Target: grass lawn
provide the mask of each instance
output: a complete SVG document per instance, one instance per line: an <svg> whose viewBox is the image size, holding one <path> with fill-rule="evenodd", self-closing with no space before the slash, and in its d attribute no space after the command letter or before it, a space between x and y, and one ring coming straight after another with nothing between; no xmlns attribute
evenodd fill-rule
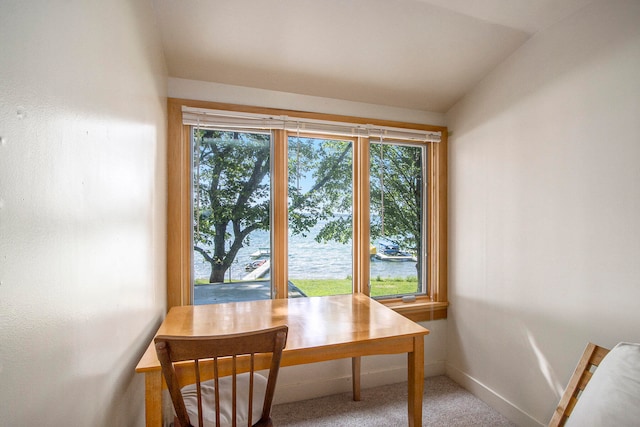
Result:
<svg viewBox="0 0 640 427"><path fill-rule="evenodd" d="M298 288L308 296L318 296L344 294L348 294L352 292L352 278L344 279L291 279L291 282L295 284ZM371 296L376 296L415 293L417 286L417 280L414 278L375 278L371 280Z"/></svg>

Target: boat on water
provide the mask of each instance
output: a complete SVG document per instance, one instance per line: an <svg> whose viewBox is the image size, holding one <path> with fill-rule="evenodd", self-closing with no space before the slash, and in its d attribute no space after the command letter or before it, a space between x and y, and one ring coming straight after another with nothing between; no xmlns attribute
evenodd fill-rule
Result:
<svg viewBox="0 0 640 427"><path fill-rule="evenodd" d="M417 257L408 252L400 250L399 246L394 244L389 244L385 245L381 245L381 250L376 252L374 256L376 259L384 261L393 261L400 262L413 261L417 261Z"/></svg>
<svg viewBox="0 0 640 427"><path fill-rule="evenodd" d="M258 268L264 264L265 264L267 260L266 259L263 259L259 260L253 261L245 265L245 271L250 272Z"/></svg>

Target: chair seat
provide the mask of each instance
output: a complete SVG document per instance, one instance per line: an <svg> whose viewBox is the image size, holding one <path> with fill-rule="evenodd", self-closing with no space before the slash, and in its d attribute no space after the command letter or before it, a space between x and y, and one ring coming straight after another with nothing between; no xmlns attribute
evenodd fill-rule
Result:
<svg viewBox="0 0 640 427"><path fill-rule="evenodd" d="M246 426L248 422L248 404L250 377L249 373L237 374L236 414L238 426ZM219 378L220 396L220 417L221 427L232 427L232 376ZM206 427L215 426L216 415L215 406L215 380L201 382L203 405L203 420ZM253 393L252 424L258 422L261 416L267 385L267 379L256 372L254 376ZM198 410L196 384L190 384L181 389L191 424L195 427L200 427L198 423Z"/></svg>

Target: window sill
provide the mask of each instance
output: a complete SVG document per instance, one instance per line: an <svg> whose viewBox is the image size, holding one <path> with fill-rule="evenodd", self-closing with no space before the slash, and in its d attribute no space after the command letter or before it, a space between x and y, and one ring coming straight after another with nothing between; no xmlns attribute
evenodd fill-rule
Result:
<svg viewBox="0 0 640 427"><path fill-rule="evenodd" d="M422 298L418 297L414 302L404 302L399 298L383 300L379 300L379 302L400 314L414 321L425 321L443 319L447 319L447 308L449 304L448 302L435 302L425 297Z"/></svg>

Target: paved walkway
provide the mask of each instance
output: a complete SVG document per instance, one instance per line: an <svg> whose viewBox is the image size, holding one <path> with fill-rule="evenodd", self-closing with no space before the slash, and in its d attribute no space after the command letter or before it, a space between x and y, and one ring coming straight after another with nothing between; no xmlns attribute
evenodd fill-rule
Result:
<svg viewBox="0 0 640 427"><path fill-rule="evenodd" d="M256 280L258 281L244 282L224 283L201 285L194 286L194 304L197 305L217 303L271 299L270 280ZM289 293L288 294L289 298L305 297L305 294L291 282L288 282Z"/></svg>

